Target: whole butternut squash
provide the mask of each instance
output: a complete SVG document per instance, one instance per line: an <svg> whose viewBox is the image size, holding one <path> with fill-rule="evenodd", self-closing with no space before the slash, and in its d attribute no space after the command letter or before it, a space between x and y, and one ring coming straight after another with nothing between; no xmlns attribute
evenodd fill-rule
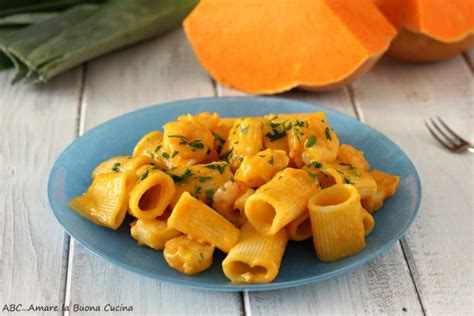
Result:
<svg viewBox="0 0 474 316"><path fill-rule="evenodd" d="M373 0L377 6L399 31L398 35L392 42L387 54L392 57L403 60L414 62L424 62L435 61L451 57L474 45L474 0Z"/></svg>
<svg viewBox="0 0 474 316"><path fill-rule="evenodd" d="M297 87L318 90L336 88L349 83L370 69L382 54L387 50L391 40L396 34L396 30L370 0L201 0L199 4L184 21L184 29L195 53L200 62L213 78L225 85L256 94L268 94L281 92Z"/></svg>

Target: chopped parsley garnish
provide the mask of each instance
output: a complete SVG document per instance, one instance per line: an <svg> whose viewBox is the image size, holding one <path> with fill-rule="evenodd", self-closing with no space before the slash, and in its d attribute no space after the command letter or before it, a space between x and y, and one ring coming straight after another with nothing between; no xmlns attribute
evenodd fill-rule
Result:
<svg viewBox="0 0 474 316"><path fill-rule="evenodd" d="M192 151L195 151L197 149L203 149L204 147L204 145L201 140L195 140L191 142L184 141L180 142L180 144L187 145L193 148Z"/></svg>
<svg viewBox="0 0 474 316"><path fill-rule="evenodd" d="M351 170L354 174L355 175L358 177L362 176L361 175L361 173L355 168L351 168Z"/></svg>
<svg viewBox="0 0 474 316"><path fill-rule="evenodd" d="M214 136L215 141L219 142L217 144L217 152L220 152L224 143L225 143L225 141L222 137L217 134L213 132L212 133L213 137Z"/></svg>
<svg viewBox="0 0 474 316"><path fill-rule="evenodd" d="M223 174L227 165L225 163L224 165L218 164L210 164L206 165L206 168L213 170L215 170L219 171L219 173Z"/></svg>
<svg viewBox="0 0 474 316"><path fill-rule="evenodd" d="M269 161L268 161L270 165L274 165L274 159L273 155Z"/></svg>
<svg viewBox="0 0 474 316"><path fill-rule="evenodd" d="M306 148L310 148L314 146L315 145L317 140L315 135L312 135L307 141L305 145Z"/></svg>
<svg viewBox="0 0 474 316"><path fill-rule="evenodd" d="M232 181L230 182L235 183L235 181L234 177L231 177L229 181Z"/></svg>
<svg viewBox="0 0 474 316"><path fill-rule="evenodd" d="M308 175L309 176L313 179L311 180L317 180L318 176L318 175L309 171L306 171Z"/></svg>
<svg viewBox="0 0 474 316"><path fill-rule="evenodd" d="M202 189L203 188L199 186L195 186L194 189L194 193L193 191L192 195L197 198L199 196Z"/></svg>
<svg viewBox="0 0 474 316"><path fill-rule="evenodd" d="M223 144L224 142L225 144L225 140L220 136L216 133L214 132L212 132L212 134L215 139L216 140Z"/></svg>
<svg viewBox="0 0 474 316"><path fill-rule="evenodd" d="M146 153L153 159L155 159L155 154L149 150L147 150Z"/></svg>
<svg viewBox="0 0 474 316"><path fill-rule="evenodd" d="M220 156L220 159L224 161L228 162L230 157L232 153L232 149L230 149L230 150Z"/></svg>
<svg viewBox="0 0 474 316"><path fill-rule="evenodd" d="M292 127L292 123L290 122L285 121L282 123L276 123L271 120L268 123L272 130L272 132L267 132L265 136L272 142L276 141L277 140L286 136L286 131L291 129Z"/></svg>
<svg viewBox="0 0 474 316"><path fill-rule="evenodd" d="M240 128L241 135L242 133L243 135L247 134L248 130L250 125L245 126L241 125Z"/></svg>
<svg viewBox="0 0 474 316"><path fill-rule="evenodd" d="M120 166L121 168L121 163L117 163L119 162L115 163L114 164L112 168L112 171L116 172L120 172L121 171Z"/></svg>
<svg viewBox="0 0 474 316"><path fill-rule="evenodd" d="M207 176L201 176L198 178L199 182L203 183L212 179L213 178L209 176L205 177Z"/></svg>
<svg viewBox="0 0 474 316"><path fill-rule="evenodd" d="M163 152L162 155L164 158L169 159L170 157L170 156L167 152Z"/></svg>
<svg viewBox="0 0 474 316"><path fill-rule="evenodd" d="M175 175L171 175L172 178L174 182L178 184L178 183L182 183L186 181L187 179L188 178L193 175L190 169L188 168L186 168L186 169L181 176Z"/></svg>
<svg viewBox="0 0 474 316"><path fill-rule="evenodd" d="M360 171L358 170L350 164L341 162L340 164L339 162L339 165L348 166L350 171L354 173L357 177L360 177L361 175Z"/></svg>
<svg viewBox="0 0 474 316"><path fill-rule="evenodd" d="M323 164L316 161L312 161L311 163L306 166L317 168L316 169L322 168L323 166Z"/></svg>
<svg viewBox="0 0 474 316"><path fill-rule="evenodd" d="M190 142L189 141L187 137L182 135L168 135L168 138L177 138L181 139L180 145L185 145L189 146L193 148L192 151L196 151L198 149L203 149L204 147L204 145L201 140L197 139Z"/></svg>
<svg viewBox="0 0 474 316"><path fill-rule="evenodd" d="M308 127L308 125L309 125L307 121L303 121L297 120L296 121L294 124L294 126L301 127Z"/></svg>
<svg viewBox="0 0 474 316"><path fill-rule="evenodd" d="M354 183L350 177L349 176L345 176L344 179L344 183L349 184L355 185L354 184Z"/></svg>
<svg viewBox="0 0 474 316"><path fill-rule="evenodd" d="M331 140L332 140L331 133L330 129L329 128L328 126L325 130L326 139Z"/></svg>
<svg viewBox="0 0 474 316"><path fill-rule="evenodd" d="M272 132L273 133L267 132L265 136L272 142L276 141L277 140L286 136L286 132L285 130L281 131L277 130L278 129L273 129Z"/></svg>
<svg viewBox="0 0 474 316"><path fill-rule="evenodd" d="M202 260L204 260L204 257L202 253L200 252L199 251L199 255Z"/></svg>
<svg viewBox="0 0 474 316"><path fill-rule="evenodd" d="M168 138L179 138L183 140L188 140L188 138L186 136L182 135L168 135Z"/></svg>
<svg viewBox="0 0 474 316"><path fill-rule="evenodd" d="M227 189L223 183L220 187L220 189L224 192L226 192Z"/></svg>
<svg viewBox="0 0 474 316"><path fill-rule="evenodd" d="M150 169L148 169L141 175L139 180L142 181L147 178L147 177L149 174Z"/></svg>
<svg viewBox="0 0 474 316"><path fill-rule="evenodd" d="M177 151L173 151L171 158L172 157L173 158L180 153Z"/></svg>
<svg viewBox="0 0 474 316"><path fill-rule="evenodd" d="M352 165L347 163L341 162L338 164L344 166L352 167Z"/></svg>
<svg viewBox="0 0 474 316"><path fill-rule="evenodd" d="M210 190L206 190L205 193L208 205L211 206L212 206L213 202L214 202L213 200L214 190L212 189L208 189Z"/></svg>
<svg viewBox="0 0 474 316"><path fill-rule="evenodd" d="M155 153L159 151L162 147L162 145L158 145L155 149L154 151Z"/></svg>

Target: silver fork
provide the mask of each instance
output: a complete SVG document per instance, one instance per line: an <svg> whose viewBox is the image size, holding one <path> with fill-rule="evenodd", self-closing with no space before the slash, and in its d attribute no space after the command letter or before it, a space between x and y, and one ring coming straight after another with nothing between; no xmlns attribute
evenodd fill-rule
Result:
<svg viewBox="0 0 474 316"><path fill-rule="evenodd" d="M443 146L452 152L463 152L465 151L474 152L474 145L461 137L452 130L441 118L437 116L438 123L432 118L429 119L429 121L434 128L430 127L430 125L426 119L425 124L432 136Z"/></svg>

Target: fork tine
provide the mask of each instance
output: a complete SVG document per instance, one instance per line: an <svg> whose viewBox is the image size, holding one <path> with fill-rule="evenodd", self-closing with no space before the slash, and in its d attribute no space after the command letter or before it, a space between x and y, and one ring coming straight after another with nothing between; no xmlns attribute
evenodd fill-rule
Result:
<svg viewBox="0 0 474 316"><path fill-rule="evenodd" d="M436 123L433 119L430 119L431 124L433 125L440 134L454 146L460 145L455 142L447 135L446 134Z"/></svg>
<svg viewBox="0 0 474 316"><path fill-rule="evenodd" d="M425 121L425 125L429 131L432 136L442 145L449 150L452 150L452 147L447 144L439 138L436 134L431 128L426 120Z"/></svg>
<svg viewBox="0 0 474 316"><path fill-rule="evenodd" d="M469 144L469 142L464 139L454 132L438 115L437 117L438 121L443 125L445 129L451 133L451 135L452 135L460 141L466 144Z"/></svg>

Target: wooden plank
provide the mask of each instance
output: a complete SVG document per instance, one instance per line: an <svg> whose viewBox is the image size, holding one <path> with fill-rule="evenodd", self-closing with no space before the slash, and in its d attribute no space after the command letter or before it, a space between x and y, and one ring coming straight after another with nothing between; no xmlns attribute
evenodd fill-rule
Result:
<svg viewBox="0 0 474 316"><path fill-rule="evenodd" d="M463 59L459 56L448 61L424 65L411 65L385 60L379 64L368 74L354 85L354 94L358 105L363 112L367 122L384 133L402 147L414 162L422 179L423 197L420 213L415 223L402 242L422 303L427 314L440 315L471 315L473 310L473 291L474 277L472 264L474 260L473 236L472 229L474 220L473 205L473 182L472 178L474 162L472 154L453 154L441 148L429 134L423 123L425 119L439 115L457 132L467 138L474 140L474 99L473 78Z"/></svg>
<svg viewBox="0 0 474 316"><path fill-rule="evenodd" d="M471 69L471 71L474 71L474 47L472 47L465 52L464 51L464 55Z"/></svg>
<svg viewBox="0 0 474 316"><path fill-rule="evenodd" d="M196 61L181 30L168 35L94 61L87 68L87 79L84 96L85 130L125 112L152 104L171 100L214 95L212 83ZM225 315L240 314L241 310L240 294L236 293L222 293L194 290L163 283L125 271L98 257L74 242L72 246L68 285L68 303L74 304L104 307L107 303L114 305L133 306L134 313L139 314L143 313L165 315L171 314L202 315L225 314Z"/></svg>
<svg viewBox="0 0 474 316"><path fill-rule="evenodd" d="M28 309L31 304L38 306L54 305L61 307L64 301L65 265L68 259L64 256L65 236L64 231L54 218L49 206L46 193L48 175L55 160L61 151L75 136L75 124L82 71L78 69L67 73L43 86L36 86L21 84L11 85L14 73L10 71L0 72L0 243L0 308L3 310L5 304L23 304L23 309Z"/></svg>
<svg viewBox="0 0 474 316"><path fill-rule="evenodd" d="M374 260L354 271L328 280L305 286L282 290L274 291L245 293L246 297L246 309L253 315L288 315L292 314L303 315L379 314L401 314L406 310L412 315L422 314L421 306L419 301L399 243L393 248ZM351 103L349 90L340 90L323 93L311 93L299 91L294 91L280 95L281 97L295 99L329 106L338 111L354 116L354 109ZM217 89L219 95L243 95L242 93L223 87Z"/></svg>

